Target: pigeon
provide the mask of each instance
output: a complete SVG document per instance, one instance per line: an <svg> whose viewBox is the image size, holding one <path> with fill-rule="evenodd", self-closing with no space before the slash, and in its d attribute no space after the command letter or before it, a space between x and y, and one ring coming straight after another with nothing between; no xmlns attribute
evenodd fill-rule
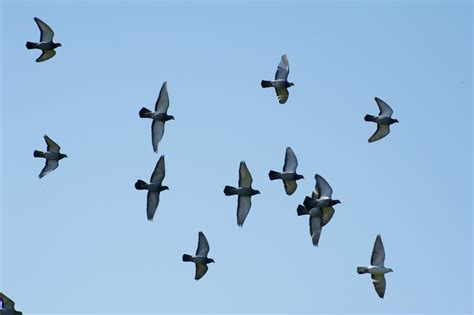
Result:
<svg viewBox="0 0 474 315"><path fill-rule="evenodd" d="M162 155L158 161L152 174L150 180L150 184L148 184L142 180L137 180L134 187L138 190L148 190L147 199L147 220L152 221L157 208L159 203L159 199L161 191L165 190L169 190L168 186L162 186L162 183L165 176L165 164L164 155Z"/></svg>
<svg viewBox="0 0 474 315"><path fill-rule="evenodd" d="M324 226L330 221L333 216L335 211L332 206L321 207L315 206L317 204L312 200L320 200L324 198L324 195L321 194L321 186L324 187L322 191L331 198L332 190L325 180L321 176L317 175L315 176L316 182L315 189L313 190L311 198L307 197L309 202L305 202L304 205L298 205L297 210L298 216L306 215L310 215L309 223L310 225L310 233L312 240L314 246L318 246L320 236L323 225ZM334 204L341 202L337 199ZM331 189L331 193L327 192Z"/></svg>
<svg viewBox="0 0 474 315"><path fill-rule="evenodd" d="M283 180L285 190L287 195L291 195L297 190L297 185L296 181L305 177L296 173L297 165L298 167L298 162L296 156L291 147L286 147L285 161L282 173L271 170L269 173L270 180L274 180L279 179Z"/></svg>
<svg viewBox="0 0 474 315"><path fill-rule="evenodd" d="M203 232L199 231L199 238L198 245L195 256L187 255L189 254L183 254L182 258L183 262L194 262L196 267L195 280L199 280L205 275L208 270L207 263L216 263L213 259L207 257L208 253L210 249L209 244Z"/></svg>
<svg viewBox="0 0 474 315"><path fill-rule="evenodd" d="M55 48L63 46L59 43L54 43L53 41L54 33L52 29L44 22L40 18L35 17L34 19L39 28L41 33L40 38L40 42L34 42L26 41L26 49L38 49L42 50L42 54L36 59L36 62L40 62L45 61L53 57L56 53Z"/></svg>
<svg viewBox="0 0 474 315"><path fill-rule="evenodd" d="M365 121L369 121L377 123L377 130L368 140L369 143L374 142L383 138L390 133L390 125L394 123L399 123L398 119L393 119L391 118L393 111L391 107L385 102L379 98L375 96L375 100L379 108L379 116L366 115L364 118Z"/></svg>
<svg viewBox="0 0 474 315"><path fill-rule="evenodd" d="M281 58L281 60L278 66L275 76L275 80L271 81L262 80L261 83L262 88L274 87L280 104L285 104L289 96L288 88L295 84L287 81L289 73L289 61L285 53Z"/></svg>
<svg viewBox="0 0 474 315"><path fill-rule="evenodd" d="M237 218L237 224L242 227L251 207L251 196L255 195L260 194L260 191L256 190L251 187L253 179L246 165L245 161L241 161L239 169L239 182L237 188L230 186L225 186L224 191L225 196L238 195Z"/></svg>
<svg viewBox="0 0 474 315"><path fill-rule="evenodd" d="M67 155L60 153L60 146L56 143L50 138L46 135L43 136L47 145L47 151L45 152L40 151L36 150L33 152L33 156L37 158L45 158L46 162L44 167L39 175L39 179L45 176L54 170L59 166L59 160L67 157Z"/></svg>
<svg viewBox="0 0 474 315"><path fill-rule="evenodd" d="M152 138L152 143L154 152L158 152L158 145L162 138L164 133L165 122L169 120L174 120L174 116L166 114L169 106L169 100L167 88L167 82L165 81L162 86L160 91L159 96L155 105L155 111L153 112L144 107L139 111L139 116L142 118L149 118L153 120L151 128Z"/></svg>
<svg viewBox="0 0 474 315"><path fill-rule="evenodd" d="M15 310L15 303L3 293L0 292L0 300L2 303L2 307L0 310L0 314L3 315L22 315L22 312Z"/></svg>
<svg viewBox="0 0 474 315"><path fill-rule="evenodd" d="M380 233L376 238L373 249L371 259L371 265L367 267L357 267L357 273L360 274L370 273L376 291L379 297L382 298L384 297L386 286L386 282L384 274L394 271L390 268L384 267L385 254L384 247L382 241Z"/></svg>

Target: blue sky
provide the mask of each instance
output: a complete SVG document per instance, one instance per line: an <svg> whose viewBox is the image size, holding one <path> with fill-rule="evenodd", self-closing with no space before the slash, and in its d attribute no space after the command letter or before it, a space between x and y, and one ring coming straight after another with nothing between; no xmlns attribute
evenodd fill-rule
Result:
<svg viewBox="0 0 474 315"><path fill-rule="evenodd" d="M472 306L472 3L468 1L291 1L234 1L223 3L215 1L2 1L2 97L1 268L0 289L13 298L24 314L221 312L250 313L471 313ZM322 174L334 188L334 197L341 200L331 223L322 231L319 248L312 247L307 217L296 217L296 207L314 187L314 173ZM253 199L252 209L242 229L235 224L236 198L224 197L223 186L237 184L239 161L245 160L261 193ZM150 121L137 117L141 106L152 108L165 79L170 95L169 113L177 118L167 124L158 155L151 150ZM387 290L384 300L377 298L368 275L357 275L355 266L368 264L375 236L381 233L386 251L386 265L395 271L387 275ZM136 179L148 179L161 153L166 156L165 190L153 223L146 220L146 193L134 189ZM299 172L305 176L294 195L287 197L280 182L269 182L268 170L282 168L286 146L291 146L299 159ZM34 62L40 51L25 49L25 42L39 39L34 17L39 16L55 30L55 40L63 44L53 59L40 64ZM367 141L376 125L362 121L365 114L377 114L376 95L391 105L398 123L387 138L368 145ZM216 260L202 280L194 282L194 266L180 262L182 253L194 253L199 230L204 231L211 245L210 256ZM273 90L260 88L260 80L273 78L280 56L288 54L292 86L287 104L279 105ZM59 143L69 158L61 161L58 169L41 180L37 177L45 162L32 156L33 149L45 150L44 133Z"/></svg>

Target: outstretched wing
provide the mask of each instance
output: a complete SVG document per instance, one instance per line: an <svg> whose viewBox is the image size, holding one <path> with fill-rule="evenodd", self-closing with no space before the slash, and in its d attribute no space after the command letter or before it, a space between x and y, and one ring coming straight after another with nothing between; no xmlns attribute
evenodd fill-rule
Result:
<svg viewBox="0 0 474 315"><path fill-rule="evenodd" d="M209 244L204 234L200 230L199 235L198 246L196 252L196 256L207 256L210 249Z"/></svg>
<svg viewBox="0 0 474 315"><path fill-rule="evenodd" d="M384 295L386 287L386 281L384 275L385 274L378 274L376 275L371 275L374 287L379 297L383 299Z"/></svg>
<svg viewBox="0 0 474 315"><path fill-rule="evenodd" d="M245 220L250 210L251 206L251 197L249 196L240 196L238 197L237 218L237 223L239 226L243 226Z"/></svg>
<svg viewBox="0 0 474 315"><path fill-rule="evenodd" d="M208 270L208 268L207 264L195 263L196 267L195 280L199 280L200 279L205 275Z"/></svg>
<svg viewBox="0 0 474 315"><path fill-rule="evenodd" d="M289 181L283 181L285 190L287 194L287 195L291 195L296 191L297 187L297 182L293 180Z"/></svg>
<svg viewBox="0 0 474 315"><path fill-rule="evenodd" d="M161 121L153 120L151 128L152 138L152 144L154 152L158 152L158 149L159 143L163 137L164 133L164 131L165 123Z"/></svg>
<svg viewBox="0 0 474 315"><path fill-rule="evenodd" d="M390 129L389 125L385 125L377 124L377 129L375 132L368 140L369 143L374 142L383 138L389 134L390 133Z"/></svg>
<svg viewBox="0 0 474 315"><path fill-rule="evenodd" d="M54 152L59 153L60 149L60 146L56 143L50 138L46 135L44 135L44 138L47 145L47 151L52 152Z"/></svg>
<svg viewBox="0 0 474 315"><path fill-rule="evenodd" d="M325 179L320 175L316 174L315 177L315 179L319 188L320 194L320 198L331 198L333 191L331 187Z"/></svg>
<svg viewBox="0 0 474 315"><path fill-rule="evenodd" d="M153 183L157 184L161 184L162 183L165 176L165 164L164 155L162 155L155 166L155 168L151 176L150 182Z"/></svg>
<svg viewBox="0 0 474 315"><path fill-rule="evenodd" d="M240 163L239 172L239 187L243 187L250 188L253 180L251 175L246 165L245 161L241 161Z"/></svg>
<svg viewBox="0 0 474 315"><path fill-rule="evenodd" d="M53 31L47 24L37 17L34 18L34 19L41 33L40 38L40 42L51 42L54 36L54 32Z"/></svg>
<svg viewBox="0 0 474 315"><path fill-rule="evenodd" d="M322 228L321 222L321 218L320 218L316 216L310 216L309 222L310 224L310 232L312 240L314 246L318 246L318 244L321 232L321 226Z"/></svg>
<svg viewBox="0 0 474 315"><path fill-rule="evenodd" d="M335 212L334 208L332 207L326 207L321 209L322 211L322 217L321 222L322 226L325 226L332 218Z"/></svg>
<svg viewBox="0 0 474 315"><path fill-rule="evenodd" d="M377 97L374 98L379 108L379 116L386 116L391 117L391 116L393 113L393 111L391 107L384 101Z"/></svg>
<svg viewBox="0 0 474 315"><path fill-rule="evenodd" d="M148 191L147 196L147 220L152 221L157 209L159 203L160 197L160 192L152 191Z"/></svg>
<svg viewBox="0 0 474 315"><path fill-rule="evenodd" d="M280 62L277 69L275 76L275 80L287 80L287 78L289 74L289 63L286 54L284 54L281 58Z"/></svg>
<svg viewBox="0 0 474 315"><path fill-rule="evenodd" d="M34 61L39 62L45 61L53 57L56 53L57 52L53 49L48 49L50 50L43 50L42 54Z"/></svg>
<svg viewBox="0 0 474 315"><path fill-rule="evenodd" d="M288 99L289 95L288 89L285 87L277 87L276 89L275 87L276 94L280 104L285 104Z"/></svg>
<svg viewBox="0 0 474 315"><path fill-rule="evenodd" d="M384 266L385 254L384 247L382 241L380 233L376 238L373 249L371 259L371 265L383 267Z"/></svg>
<svg viewBox="0 0 474 315"><path fill-rule="evenodd" d="M39 175L39 178L41 178L45 176L54 170L59 166L58 160L46 159L46 162L44 167Z"/></svg>
<svg viewBox="0 0 474 315"><path fill-rule="evenodd" d="M167 113L167 112L169 105L169 98L167 88L167 81L165 81L162 86L160 91L159 96L155 105L155 112L162 113Z"/></svg>
<svg viewBox="0 0 474 315"><path fill-rule="evenodd" d="M298 167L298 162L295 154L291 148L292 147L287 147L286 149L284 166L283 167L283 171L285 172L289 172L296 173L297 165Z"/></svg>

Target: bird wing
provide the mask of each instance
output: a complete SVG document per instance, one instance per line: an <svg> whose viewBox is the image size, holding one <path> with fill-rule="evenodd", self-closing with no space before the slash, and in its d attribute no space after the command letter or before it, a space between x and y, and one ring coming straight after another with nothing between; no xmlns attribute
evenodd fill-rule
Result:
<svg viewBox="0 0 474 315"><path fill-rule="evenodd" d="M39 178L41 178L45 176L54 170L59 166L58 160L46 159L46 162L44 167L39 175Z"/></svg>
<svg viewBox="0 0 474 315"><path fill-rule="evenodd" d="M287 147L286 149L284 166L283 167L283 172L291 172L296 173L297 165L298 167L298 162L295 154L291 148L292 147Z"/></svg>
<svg viewBox="0 0 474 315"><path fill-rule="evenodd" d="M210 249L210 247L208 242L204 234L200 230L199 234L198 245L196 252L196 256L207 256Z"/></svg>
<svg viewBox="0 0 474 315"><path fill-rule="evenodd" d="M15 303L9 298L4 294L2 293L0 293L0 299L2 302L2 307L3 309L14 310L14 307Z"/></svg>
<svg viewBox="0 0 474 315"><path fill-rule="evenodd" d="M162 113L167 113L167 112L169 105L169 98L167 88L167 81L165 81L162 86L157 100L155 106L155 112Z"/></svg>
<svg viewBox="0 0 474 315"><path fill-rule="evenodd" d="M289 63L286 54L284 54L281 58L281 60L278 66L275 76L275 80L287 80L287 79L289 72Z"/></svg>
<svg viewBox="0 0 474 315"><path fill-rule="evenodd" d="M382 242L381 235L377 235L374 245L371 257L371 265L383 267L384 266L385 254L384 247Z"/></svg>
<svg viewBox="0 0 474 315"><path fill-rule="evenodd" d="M320 188L320 187L317 181L316 182L315 187L312 193L311 198L314 199L319 199L321 195Z"/></svg>
<svg viewBox="0 0 474 315"><path fill-rule="evenodd" d="M253 180L251 175L246 165L245 161L241 161L240 163L239 172L239 187L243 187L250 188Z"/></svg>
<svg viewBox="0 0 474 315"><path fill-rule="evenodd" d="M237 223L239 226L243 226L245 220L250 210L251 206L251 197L249 196L240 196L238 197L237 216Z"/></svg>
<svg viewBox="0 0 474 315"><path fill-rule="evenodd" d="M52 41L54 34L53 30L44 22L40 19L36 17L34 19L41 33L40 38L40 42L48 42Z"/></svg>
<svg viewBox="0 0 474 315"><path fill-rule="evenodd" d="M165 176L165 164L164 155L162 155L155 166L155 168L151 176L150 181L151 183L160 184L161 184Z"/></svg>
<svg viewBox="0 0 474 315"><path fill-rule="evenodd" d="M379 108L379 116L386 116L391 117L391 116L393 113L393 111L391 107L384 101L377 97L374 98Z"/></svg>
<svg viewBox="0 0 474 315"><path fill-rule="evenodd" d="M158 206L160 197L160 192L152 191L148 191L147 196L147 219L150 221L152 221Z"/></svg>
<svg viewBox="0 0 474 315"><path fill-rule="evenodd" d="M296 191L297 187L297 182L295 181L283 181L284 183L284 187L287 194L287 195L291 195Z"/></svg>
<svg viewBox="0 0 474 315"><path fill-rule="evenodd" d="M369 143L374 142L383 138L389 134L390 133L390 129L389 125L385 125L377 124L377 129L375 132L368 140Z"/></svg>
<svg viewBox="0 0 474 315"><path fill-rule="evenodd" d="M47 145L47 151L52 152L54 152L59 153L60 149L60 146L56 143L50 138L46 135L44 135L44 138Z"/></svg>
<svg viewBox="0 0 474 315"><path fill-rule="evenodd" d="M379 297L383 299L386 287L386 281L384 275L385 274L378 274L376 275L372 274L371 276L373 283L375 289Z"/></svg>
<svg viewBox="0 0 474 315"><path fill-rule="evenodd" d="M309 222L310 226L310 233L312 240L314 246L318 246L318 244L321 232L322 225L321 224L321 218L320 218L316 216L310 216Z"/></svg>
<svg viewBox="0 0 474 315"><path fill-rule="evenodd" d="M40 62L45 61L53 57L56 53L57 52L53 49L48 49L50 50L43 50L41 55L36 59L36 62Z"/></svg>
<svg viewBox="0 0 474 315"><path fill-rule="evenodd" d="M152 138L152 143L154 152L158 152L158 146L164 134L164 131L165 123L161 121L153 120L151 128Z"/></svg>
<svg viewBox="0 0 474 315"><path fill-rule="evenodd" d="M285 104L288 99L289 95L288 89L285 87L277 87L276 89L275 87L276 94L280 104Z"/></svg>
<svg viewBox="0 0 474 315"><path fill-rule="evenodd" d="M334 208L332 207L326 207L321 209L322 211L322 217L321 222L322 226L325 226L332 218L335 212Z"/></svg>
<svg viewBox="0 0 474 315"><path fill-rule="evenodd" d="M331 198L333 191L331 187L325 179L320 175L316 174L315 177L315 179L319 188L320 192L320 198Z"/></svg>
<svg viewBox="0 0 474 315"><path fill-rule="evenodd" d="M208 268L207 264L196 263L195 266L196 264L195 280L199 280L200 279L207 273L208 269Z"/></svg>

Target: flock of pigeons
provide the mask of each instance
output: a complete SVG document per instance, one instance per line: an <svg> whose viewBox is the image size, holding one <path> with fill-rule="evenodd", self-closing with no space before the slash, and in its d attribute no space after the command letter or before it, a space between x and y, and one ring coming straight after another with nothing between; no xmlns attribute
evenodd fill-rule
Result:
<svg viewBox="0 0 474 315"><path fill-rule="evenodd" d="M318 246L322 228L329 223L335 212L333 206L342 202L336 199L332 199L333 190L327 181L320 174L315 175L316 184L311 196L307 196L302 204L297 206L297 216L309 215L310 235L314 246ZM252 188L252 177L245 161L240 161L238 187L225 186L223 193L227 196L238 195L237 212L237 224L242 227L249 213L251 206L251 197L261 193L257 190ZM169 99L166 80L162 86L153 112L143 107L139 112L139 117L151 119L152 123L151 127L152 145L154 152L158 152L158 146L164 134L165 122L175 119L172 115L168 115ZM135 189L140 190L147 190L147 219L152 221L159 203L160 193L169 187L162 185L165 175L165 164L164 155L161 155L150 178L150 184L140 179L135 184ZM385 253L381 237L377 235L371 256L370 267L356 267L359 274L370 273L376 291L380 299L384 297L386 283L384 274L394 271L384 266ZM283 171L279 172L271 170L268 175L270 180L282 180L287 195L291 195L297 190L297 181L305 177L296 172L298 161L292 148L287 146L286 150ZM26 42L26 49L38 49L42 52L35 62L43 62L53 57L56 53L55 48L62 47L60 43L53 43L54 32L48 25L36 16L34 19L41 33L39 42ZM380 112L377 116L366 115L363 120L377 123L377 131L368 139L369 143L382 139L390 133L390 126L399 121L392 118L393 110L388 104L379 98L374 97ZM262 88L274 87L280 104L285 104L289 96L288 88L295 84L288 81L289 69L289 64L287 56L283 55L277 69L274 80L268 81L262 79L261 84ZM207 257L210 248L207 240L203 232L199 232L198 245L195 256L184 254L181 259L185 262L193 262L196 268L195 273L195 280L201 279L208 270L207 264L214 263L213 259ZM42 178L57 168L60 160L68 156L60 152L60 146L48 136L43 135L47 146L46 152L35 150L33 154L35 158L43 158L47 161L38 176ZM0 315L23 314L14 308L14 302L1 292L0 297L2 304Z"/></svg>

